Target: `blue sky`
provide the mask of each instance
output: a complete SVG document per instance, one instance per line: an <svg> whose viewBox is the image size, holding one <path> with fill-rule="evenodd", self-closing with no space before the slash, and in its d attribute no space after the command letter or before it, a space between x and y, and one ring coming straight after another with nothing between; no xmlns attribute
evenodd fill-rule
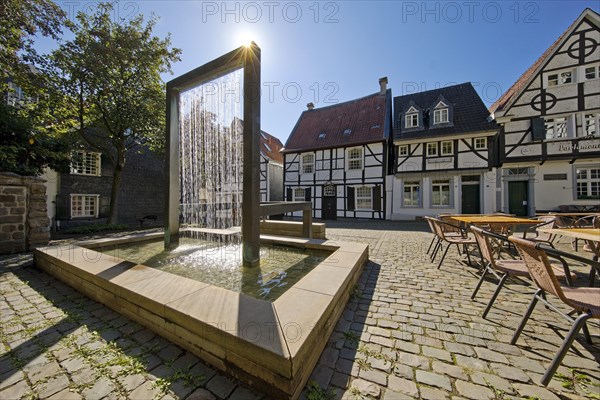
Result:
<svg viewBox="0 0 600 400"><path fill-rule="evenodd" d="M182 61L173 66L174 76L164 75L163 80L167 81L209 61L253 39L262 49L262 129L279 138L284 144L299 116L309 102L321 107L371 94L379 90L378 79L387 75L393 96L471 81L486 104L490 105L514 82L577 17L587 6L598 12L598 1L318 1L274 1L234 2L190 0L182 1L132 1L120 0L118 8L119 17L154 13L161 18L154 32L161 37L171 32L173 45L182 49ZM95 2L57 1L74 18L75 12L93 8Z"/></svg>

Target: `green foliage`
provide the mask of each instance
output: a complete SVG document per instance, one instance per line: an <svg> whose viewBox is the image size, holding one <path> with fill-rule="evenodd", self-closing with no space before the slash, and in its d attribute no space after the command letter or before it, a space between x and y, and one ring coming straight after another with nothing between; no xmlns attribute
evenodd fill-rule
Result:
<svg viewBox="0 0 600 400"><path fill-rule="evenodd" d="M309 381L307 385L308 390L307 393L307 400L331 400L336 397L336 393L335 389L331 389L328 391L324 390L317 382L313 381Z"/></svg>
<svg viewBox="0 0 600 400"><path fill-rule="evenodd" d="M85 225L64 230L64 233L73 234L96 233L103 232L116 231L127 230L129 227L123 224L88 224L90 225Z"/></svg>
<svg viewBox="0 0 600 400"><path fill-rule="evenodd" d="M68 173L70 162L69 158L70 148L66 141L50 135L42 130L36 129L32 120L20 114L18 110L1 102L0 107L0 161L0 170L16 173L20 175L40 175L45 167L50 167L55 170Z"/></svg>
<svg viewBox="0 0 600 400"><path fill-rule="evenodd" d="M142 143L151 149L160 151L164 144L165 110L164 102L165 90L160 74L170 71L172 62L179 60L180 49L170 48L170 37L162 39L152 35L157 20L154 16L145 24L144 17L139 15L129 20L117 22L113 21L113 4L99 3L94 14L79 13L73 31L75 38L64 43L50 56L49 69L54 90L64 95L61 109L71 111L63 117L72 122L88 146L106 155L114 168L109 217L111 224L116 222L118 192L121 174L126 161L126 153Z"/></svg>

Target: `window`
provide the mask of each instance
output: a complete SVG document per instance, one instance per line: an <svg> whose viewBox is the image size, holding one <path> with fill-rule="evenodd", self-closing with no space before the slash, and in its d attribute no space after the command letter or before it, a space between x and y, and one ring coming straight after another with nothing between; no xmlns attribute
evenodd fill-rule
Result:
<svg viewBox="0 0 600 400"><path fill-rule="evenodd" d="M474 141L474 147L476 150L480 150L488 148L487 147L487 138L483 137L485 138L475 138Z"/></svg>
<svg viewBox="0 0 600 400"><path fill-rule="evenodd" d="M441 143L441 154L442 156L447 155L445 156L454 154L453 153L453 142L451 141L444 141L442 142Z"/></svg>
<svg viewBox="0 0 600 400"><path fill-rule="evenodd" d="M352 130L350 128L346 128L343 132L344 137L345 136L349 136L351 134Z"/></svg>
<svg viewBox="0 0 600 400"><path fill-rule="evenodd" d="M420 181L405 181L403 188L403 206L420 206Z"/></svg>
<svg viewBox="0 0 600 400"><path fill-rule="evenodd" d="M306 197L305 192L305 188L294 188L293 191L293 201L305 201Z"/></svg>
<svg viewBox="0 0 600 400"><path fill-rule="evenodd" d="M448 115L448 108L440 108L442 109L438 109L434 110L434 124L438 124L445 123L449 122Z"/></svg>
<svg viewBox="0 0 600 400"><path fill-rule="evenodd" d="M72 155L71 170L71 174L87 175L96 176L101 176L101 154L92 152L81 151L77 151Z"/></svg>
<svg viewBox="0 0 600 400"><path fill-rule="evenodd" d="M411 113L405 115L405 128L410 128L417 127L419 126L418 119L418 113Z"/></svg>
<svg viewBox="0 0 600 400"><path fill-rule="evenodd" d="M318 137L320 139L324 139L326 137L326 133L325 132L321 132Z"/></svg>
<svg viewBox="0 0 600 400"><path fill-rule="evenodd" d="M310 174L314 173L314 171L315 155L312 153L306 153L308 154L303 154L301 158L301 172L305 174Z"/></svg>
<svg viewBox="0 0 600 400"><path fill-rule="evenodd" d="M600 199L600 168L577 168L576 173L577 187L576 185L577 193L577 199Z"/></svg>
<svg viewBox="0 0 600 400"><path fill-rule="evenodd" d="M600 125L600 114L583 114L583 136L587 136L596 135L600 134L598 128Z"/></svg>
<svg viewBox="0 0 600 400"><path fill-rule="evenodd" d="M432 180L432 198L431 202L432 206L450 206L450 180Z"/></svg>
<svg viewBox="0 0 600 400"><path fill-rule="evenodd" d="M353 148L348 150L347 151L347 170L363 170L363 153L362 148Z"/></svg>
<svg viewBox="0 0 600 400"><path fill-rule="evenodd" d="M408 149L408 145L402 145L398 147L398 155L401 156L407 156L409 153Z"/></svg>
<svg viewBox="0 0 600 400"><path fill-rule="evenodd" d="M336 195L336 186L332 184L328 184L328 185L323 186L323 196L330 197L335 197Z"/></svg>
<svg viewBox="0 0 600 400"><path fill-rule="evenodd" d="M596 78L598 75L598 70L600 67L594 66L590 66L592 67L585 67L584 71L584 75L586 80L591 80L596 79Z"/></svg>
<svg viewBox="0 0 600 400"><path fill-rule="evenodd" d="M550 118L545 120L546 140L555 139L566 138L568 135L568 128L567 121L568 121L567 117L557 117L555 118Z"/></svg>
<svg viewBox="0 0 600 400"><path fill-rule="evenodd" d="M437 156L437 143L427 143L427 155L430 156Z"/></svg>
<svg viewBox="0 0 600 400"><path fill-rule="evenodd" d="M355 188L356 192L356 209L369 209L369 210L373 208L372 187L368 186L359 186Z"/></svg>
<svg viewBox="0 0 600 400"><path fill-rule="evenodd" d="M569 84L575 82L575 69L568 69L570 70L565 70L548 74L545 78L546 80L546 87L551 87L560 85Z"/></svg>
<svg viewBox="0 0 600 400"><path fill-rule="evenodd" d="M98 205L99 195L86 195L73 194L71 197L71 218L94 217L98 217Z"/></svg>

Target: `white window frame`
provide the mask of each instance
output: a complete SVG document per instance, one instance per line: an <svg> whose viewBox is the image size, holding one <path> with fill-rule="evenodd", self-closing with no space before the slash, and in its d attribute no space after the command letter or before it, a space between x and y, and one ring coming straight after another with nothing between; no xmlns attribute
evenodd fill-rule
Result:
<svg viewBox="0 0 600 400"><path fill-rule="evenodd" d="M449 156L453 155L454 151L453 146L453 141L442 141L440 144L440 152L441 156ZM444 147L447 146L449 145L449 149Z"/></svg>
<svg viewBox="0 0 600 400"><path fill-rule="evenodd" d="M99 203L100 194L70 194L70 212L71 218L75 219L80 218L98 218L100 202ZM78 200L82 203L78 209L73 208L78 205L74 203ZM93 204L93 209L90 207L88 207L88 204ZM94 203L87 203L88 200L92 200Z"/></svg>
<svg viewBox="0 0 600 400"><path fill-rule="evenodd" d="M557 115L550 118L544 118L545 134L545 140L563 140L570 137L573 137L573 125L574 119L572 115ZM557 131L559 127L563 133L559 135Z"/></svg>
<svg viewBox="0 0 600 400"><path fill-rule="evenodd" d="M600 199L600 167L596 166L579 166L575 168L575 198L578 200L596 200ZM581 174L581 172L585 172L585 174ZM586 177L579 177L583 175Z"/></svg>
<svg viewBox="0 0 600 400"><path fill-rule="evenodd" d="M477 150L482 150L487 149L488 145L487 144L487 137L483 137L481 138L474 138L474 149Z"/></svg>
<svg viewBox="0 0 600 400"><path fill-rule="evenodd" d="M300 173L303 174L314 174L315 170L315 153L305 153L300 155ZM306 158L310 158L309 157L313 160L309 162Z"/></svg>
<svg viewBox="0 0 600 400"><path fill-rule="evenodd" d="M294 201L305 201L306 197L306 188L302 187L296 187L292 189L293 202Z"/></svg>
<svg viewBox="0 0 600 400"><path fill-rule="evenodd" d="M581 67L583 80L587 81L592 80L599 79L600 71L600 65L587 65ZM592 70L593 71L593 75L592 77L588 77L588 70Z"/></svg>
<svg viewBox="0 0 600 400"><path fill-rule="evenodd" d="M72 160L71 165L71 174L75 175L96 176L101 176L101 153L93 152L89 152L80 150L75 152L72 158L79 159L81 161Z"/></svg>
<svg viewBox="0 0 600 400"><path fill-rule="evenodd" d="M364 152L362 147L355 147L346 149L346 171L356 171L363 170L364 162Z"/></svg>
<svg viewBox="0 0 600 400"><path fill-rule="evenodd" d="M433 122L434 126L435 125L449 122L449 108L447 104L440 100L434 109Z"/></svg>
<svg viewBox="0 0 600 400"><path fill-rule="evenodd" d="M600 136L600 113L582 113L581 116L582 125L581 136ZM593 132L589 132L593 126Z"/></svg>
<svg viewBox="0 0 600 400"><path fill-rule="evenodd" d="M421 207L422 192L421 187L421 181L404 180L403 184L402 195L402 207ZM408 202L406 197L407 189L409 189L410 197ZM415 202L414 195L416 192L416 200Z"/></svg>
<svg viewBox="0 0 600 400"><path fill-rule="evenodd" d="M401 156L408 156L409 154L409 149L408 145L402 145L398 146L398 155Z"/></svg>
<svg viewBox="0 0 600 400"><path fill-rule="evenodd" d="M446 208L452 207L452 189L453 187L451 179L433 179L431 183L430 197L431 207ZM441 200L443 199L442 192L443 194L443 188L447 186L448 188L448 202L444 204ZM435 189L439 189L440 194L439 199L439 203L434 203L434 195Z"/></svg>
<svg viewBox="0 0 600 400"><path fill-rule="evenodd" d="M363 211L367 210L369 211L373 210L373 186L365 185L361 186L354 186L355 192L355 210L359 211ZM362 207L358 206L361 201L364 202ZM360 192L363 191L368 191L368 195Z"/></svg>
<svg viewBox="0 0 600 400"><path fill-rule="evenodd" d="M429 142L431 143L427 143L426 152L428 157L438 156L438 146L437 142Z"/></svg>
<svg viewBox="0 0 600 400"><path fill-rule="evenodd" d="M546 88L572 84L577 82L577 68L569 68L566 69L555 71L550 72L544 75L544 87ZM565 79L568 74L570 74L569 82L565 82Z"/></svg>
<svg viewBox="0 0 600 400"><path fill-rule="evenodd" d="M405 116L405 128L411 128L418 127L419 125L419 118L418 112L414 112L412 113L407 113Z"/></svg>

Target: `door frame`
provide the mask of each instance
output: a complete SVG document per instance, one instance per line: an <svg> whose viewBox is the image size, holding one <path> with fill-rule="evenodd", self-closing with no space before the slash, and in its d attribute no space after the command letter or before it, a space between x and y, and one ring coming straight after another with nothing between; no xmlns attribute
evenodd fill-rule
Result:
<svg viewBox="0 0 600 400"><path fill-rule="evenodd" d="M508 171L512 168L504 166L502 169L502 212L509 213L509 195L508 182L517 181L527 181L528 185L527 194L527 216L535 216L535 192L534 187L535 167L527 167L519 166L513 167L524 170L518 174L512 174Z"/></svg>
<svg viewBox="0 0 600 400"><path fill-rule="evenodd" d="M337 185L331 183L327 183L322 186L321 191L322 189L321 204L321 219L326 220L337 220ZM333 201L334 209L332 215L325 216L326 204L329 201ZM333 195L326 195L326 187L333 187Z"/></svg>

